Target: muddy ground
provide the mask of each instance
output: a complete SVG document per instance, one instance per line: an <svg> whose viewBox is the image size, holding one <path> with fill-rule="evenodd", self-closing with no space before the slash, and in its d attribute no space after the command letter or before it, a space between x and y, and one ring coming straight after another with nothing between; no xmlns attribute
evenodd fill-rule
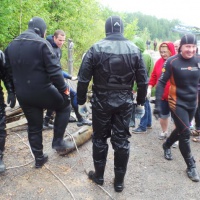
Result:
<svg viewBox="0 0 200 200"><path fill-rule="evenodd" d="M102 188L90 181L87 177L86 172L93 169L92 156L92 144L90 140L76 150L64 157L60 156L51 148L52 136L52 130L46 130L43 132L44 150L49 156L49 160L42 169L34 169L34 160L30 152L27 139L26 125L14 129L8 130L8 134L4 159L7 169L5 173L0 175L0 200L69 200L73 199L80 200L110 200L108 199L122 200L198 200L200 192L200 183L194 183L188 178L185 172L186 166L178 148L173 148L172 151L174 159L170 161L165 160L163 156L162 143L157 137L161 130L158 122L153 119L153 129L149 130L146 134L133 134L130 139L131 149L127 172L125 179L125 190L121 193L115 193L113 186L113 180L114 176L113 167L113 151L109 141L109 150L105 175L105 182ZM198 171L200 172L200 144L191 141L192 151L196 161ZM79 129L75 123L69 123L67 131L72 133ZM169 125L171 130L172 124Z"/></svg>
<svg viewBox="0 0 200 200"><path fill-rule="evenodd" d="M34 169L34 161L29 148L27 138L26 125L9 130L7 139L5 155L4 159L7 169L5 173L0 175L0 180L1 184L0 191L0 200L20 200L24 199L37 200L68 200L72 199L81 200L105 200L109 199L124 200L159 200L184 199L195 200L199 199L200 185L189 180L185 172L186 166L178 148L172 148L174 160L168 161L163 158L163 151L161 147L163 142L157 138L160 131L160 126L158 122L153 119L153 129L149 130L146 134L132 134L130 140L131 146L131 150L127 173L125 180L125 190L121 193L115 193L113 186L113 151L110 144L105 175L105 182L102 189L87 178L86 172L93 168L92 157L92 145L91 140L78 148L79 152L76 150L64 157L60 156L51 148L52 134L52 130L43 130L44 150L49 156L49 162L41 169ZM191 141L192 150L197 164L197 168L200 173L200 144ZM69 123L67 132L72 133L79 129L75 123Z"/></svg>

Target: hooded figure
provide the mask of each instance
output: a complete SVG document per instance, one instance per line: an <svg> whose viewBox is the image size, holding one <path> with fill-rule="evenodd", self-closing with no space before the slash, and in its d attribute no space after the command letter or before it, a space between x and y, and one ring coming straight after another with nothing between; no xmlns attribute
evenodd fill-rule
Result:
<svg viewBox="0 0 200 200"><path fill-rule="evenodd" d="M92 106L93 136L92 140L93 144L93 159L95 171L90 171L88 175L92 181L102 186L104 182L104 172L106 163L108 148L107 139L111 138L112 146L114 150L114 166L115 178L114 185L115 191L120 192L124 189L124 177L126 172L129 156L130 145L128 139L131 135L129 131L129 125L133 103L132 88L135 80L138 86L138 94L137 101L138 105L142 105L145 103L145 99L147 86L147 74L144 62L139 49L131 42L123 37L123 23L120 17L116 16L111 16L106 20L105 27L106 38L96 43L88 50L83 59L78 75L77 98L79 106L80 114L84 115L86 108L85 104L87 95L88 85L93 77L93 96L91 100Z"/></svg>
<svg viewBox="0 0 200 200"><path fill-rule="evenodd" d="M41 18L37 17L33 17L29 22L28 25L28 29L33 30L34 30L34 32L38 34L40 37L44 38L46 33L46 29L47 29L45 21Z"/></svg>
<svg viewBox="0 0 200 200"><path fill-rule="evenodd" d="M63 138L70 114L70 110L69 91L68 86L64 80L59 58L56 56L52 47L48 41L44 39L46 28L44 20L38 17L33 17L28 24L28 30L25 31L10 43L5 51L6 62L6 66L11 72L12 70L14 84L18 101L28 121L28 137L31 149L35 157L35 168L41 168L48 159L47 155L43 153L42 135L43 117L43 109L48 109L55 110L56 114L54 130L54 135L52 143L52 148L58 151L65 150L67 146Z"/></svg>
<svg viewBox="0 0 200 200"><path fill-rule="evenodd" d="M122 21L120 17L116 16L112 16L110 17L106 20L105 27L106 36L110 35L111 34L115 34L115 33L119 34L119 33L123 35L124 31L124 26Z"/></svg>

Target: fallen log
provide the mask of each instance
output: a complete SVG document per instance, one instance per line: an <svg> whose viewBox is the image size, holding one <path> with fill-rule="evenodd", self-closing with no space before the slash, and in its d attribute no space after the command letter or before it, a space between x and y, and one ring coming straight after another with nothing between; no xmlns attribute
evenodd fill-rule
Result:
<svg viewBox="0 0 200 200"><path fill-rule="evenodd" d="M26 124L27 124L27 119L26 118L22 118L22 119L12 122L6 124L6 130L12 128Z"/></svg>
<svg viewBox="0 0 200 200"><path fill-rule="evenodd" d="M90 139L91 139L91 138L93 131L92 127L90 126L84 126L82 127L77 131L76 132L71 134L67 134L64 138L64 139L66 142L69 148L64 151L57 151L58 154L62 156L66 155L67 154L77 148L75 147L78 146L80 146L85 143ZM76 143L76 145L74 144ZM75 140L75 143L74 142Z"/></svg>
<svg viewBox="0 0 200 200"><path fill-rule="evenodd" d="M6 109L6 116L8 117L18 114L23 113L23 112L20 106L17 106L17 107Z"/></svg>

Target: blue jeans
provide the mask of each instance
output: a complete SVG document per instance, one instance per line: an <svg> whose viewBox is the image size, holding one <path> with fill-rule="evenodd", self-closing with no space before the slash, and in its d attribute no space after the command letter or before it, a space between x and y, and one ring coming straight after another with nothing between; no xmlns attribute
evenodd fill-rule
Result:
<svg viewBox="0 0 200 200"><path fill-rule="evenodd" d="M146 131L147 127L147 126L151 126L152 124L152 117L150 104L149 100L146 100L144 105L145 111L145 113L143 117L141 118L139 126L143 131Z"/></svg>

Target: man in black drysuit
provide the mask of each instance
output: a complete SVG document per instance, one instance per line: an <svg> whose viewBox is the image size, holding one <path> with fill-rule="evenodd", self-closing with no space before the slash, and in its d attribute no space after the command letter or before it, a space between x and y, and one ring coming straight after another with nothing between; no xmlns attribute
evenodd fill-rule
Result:
<svg viewBox="0 0 200 200"><path fill-rule="evenodd" d="M35 168L41 168L48 159L47 155L43 153L42 135L43 121L43 108L55 110L56 114L54 125L54 135L52 143L52 148L58 151L66 151L67 145L63 138L66 127L67 126L70 114L70 103L68 86L63 77L59 59L56 55L50 43L44 38L46 33L46 24L42 18L34 17L28 22L28 29L12 41L8 46L5 52L6 62L6 67L12 70L14 84L18 101L28 121L28 137L31 149L35 157Z"/></svg>
<svg viewBox="0 0 200 200"><path fill-rule="evenodd" d="M5 148L6 134L6 129L5 131L6 125L5 112L5 108L6 106L4 102L4 96L3 89L0 84L0 173L4 172L6 168L4 163L3 160L3 152ZM5 86L8 93L7 103L10 103L10 107L12 108L15 106L16 100L14 89L14 84L13 86L12 78L9 74L5 69L4 67L5 65L5 59L4 54L0 49L0 80L2 80L3 81Z"/></svg>
<svg viewBox="0 0 200 200"><path fill-rule="evenodd" d="M124 177L126 172L130 147L128 139L131 135L129 131L129 124L131 116L133 100L132 89L135 79L138 85L138 89L136 115L144 116L144 106L147 89L147 74L145 65L139 48L123 36L123 23L120 17L116 16L112 16L107 19L105 26L106 38L93 45L87 52L83 59L78 75L78 79L77 94L80 114L85 115L87 111L85 106L87 90L92 77L93 77L93 96L91 101L92 107L93 135L93 159L95 171L90 171L88 175L91 180L99 185L103 185L104 179L103 177L105 168L108 149L107 139L111 138L112 146L114 150L114 168L115 176L114 185L115 191L120 192L124 189Z"/></svg>

